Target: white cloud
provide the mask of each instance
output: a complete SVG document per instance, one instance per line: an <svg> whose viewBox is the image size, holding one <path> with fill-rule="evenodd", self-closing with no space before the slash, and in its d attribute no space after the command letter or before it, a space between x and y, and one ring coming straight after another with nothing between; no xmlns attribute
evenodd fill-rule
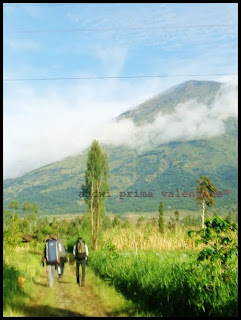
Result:
<svg viewBox="0 0 241 320"><path fill-rule="evenodd" d="M89 146L92 140L102 136L102 129L104 133L108 124L111 120L129 107L134 106L144 101L148 97L161 91L162 89L161 81L146 79L137 83L128 82L117 79L110 79L112 80L80 81L73 85L67 86L60 83L44 87L40 84L37 88L29 87L26 82L22 84L17 83L5 84L3 123L3 146L4 156L3 160L4 164L4 178L8 178L18 176L38 167L58 160L64 157L81 152L85 148ZM115 136L119 138L119 134Z"/></svg>
<svg viewBox="0 0 241 320"><path fill-rule="evenodd" d="M99 136L101 142L114 145L123 144L143 149L153 147L174 141L185 141L197 139L204 139L221 135L225 133L225 126L223 121L231 117L237 118L238 106L237 86L232 83L227 83L221 87L214 101L211 106L207 106L194 100L190 100L184 103L177 104L172 114L164 114L160 112L152 123L141 126L137 126L129 119L122 120L118 122L108 124L104 129Z"/></svg>
<svg viewBox="0 0 241 320"><path fill-rule="evenodd" d="M218 93L212 107L212 111L211 113L212 117L214 117L219 120L225 120L231 117L237 118L238 116L238 98L237 83L236 79L232 79L232 81L227 82L225 86L224 84L221 89Z"/></svg>
<svg viewBox="0 0 241 320"><path fill-rule="evenodd" d="M16 177L41 166L80 152L85 148L89 147L94 138L103 143L115 145L124 144L131 147L146 148L155 145L172 141L205 138L218 135L224 132L223 120L230 116L237 116L237 90L231 85L227 85L222 88L216 98L211 108L193 101L177 105L175 114L168 115L160 113L153 123L140 127L135 126L130 119L116 122L112 119L132 106L133 107L164 90L166 85L164 79L145 79L138 82L126 81L118 79L79 82L74 86L67 87L56 85L47 89L40 86L36 89L23 85L15 84L14 90L15 94L6 96L4 102L3 136L4 140L4 178Z"/></svg>

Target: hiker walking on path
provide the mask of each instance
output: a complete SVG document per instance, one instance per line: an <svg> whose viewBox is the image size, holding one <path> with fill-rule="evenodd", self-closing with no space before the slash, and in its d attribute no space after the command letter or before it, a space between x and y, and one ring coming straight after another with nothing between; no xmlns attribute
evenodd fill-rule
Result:
<svg viewBox="0 0 241 320"><path fill-rule="evenodd" d="M80 284L79 277L79 271L80 263L82 268L81 286L84 286L85 284L85 272L86 262L88 255L88 247L85 242L80 236L77 240L77 241L73 248L73 254L75 255L76 261L76 278L77 284Z"/></svg>
<svg viewBox="0 0 241 320"><path fill-rule="evenodd" d="M58 238L57 241L58 254L59 262L57 265L57 269L59 277L59 279L63 278L64 270L64 266L67 261L68 261L67 256L67 251L62 239L60 238Z"/></svg>
<svg viewBox="0 0 241 320"><path fill-rule="evenodd" d="M57 241L57 237L53 235L49 237L46 240L42 258L43 267L45 262L46 264L46 270L48 277L48 284L50 288L53 287L54 281L55 272L57 264L58 262L59 264L60 260L58 257Z"/></svg>

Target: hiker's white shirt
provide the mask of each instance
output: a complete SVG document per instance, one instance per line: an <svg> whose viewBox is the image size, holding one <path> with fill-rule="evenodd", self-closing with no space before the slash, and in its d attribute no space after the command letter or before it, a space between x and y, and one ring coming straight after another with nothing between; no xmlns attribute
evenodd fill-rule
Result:
<svg viewBox="0 0 241 320"><path fill-rule="evenodd" d="M85 248L86 256L88 256L88 247L85 243ZM73 249L73 253L75 256L76 245L74 245Z"/></svg>

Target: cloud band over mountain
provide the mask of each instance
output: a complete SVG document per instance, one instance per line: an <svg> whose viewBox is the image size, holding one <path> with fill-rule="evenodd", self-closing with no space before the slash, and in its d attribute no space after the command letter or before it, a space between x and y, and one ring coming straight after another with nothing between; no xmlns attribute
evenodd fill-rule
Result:
<svg viewBox="0 0 241 320"><path fill-rule="evenodd" d="M141 126L137 125L130 119L125 119L118 121L112 122L104 126L100 133L96 133L100 141L106 144L116 145L123 144L132 147L147 148L175 141L186 141L209 138L221 135L225 133L225 120L231 117L237 119L238 111L238 96L237 85L234 83L228 83L222 85L216 96L211 104L207 105L197 102L194 98L183 103L178 103L171 114L159 111L153 122L145 124Z"/></svg>
<svg viewBox="0 0 241 320"><path fill-rule="evenodd" d="M115 117L116 109L121 110L126 103L125 98L121 97L117 102L116 97L108 97L110 87L97 85L92 91L88 85L78 87L69 91L64 91L62 95L53 92L41 96L34 91L22 89L5 104L4 111L4 178L16 177L29 171L71 155L79 153L89 146L94 138L102 143L116 146L124 145L142 150L175 141L186 141L196 139L204 139L217 136L225 133L225 125L224 121L231 117L237 118L238 104L237 84L232 81L221 86L219 90L212 95L212 103L208 104L196 99L194 94L191 99L187 99L183 102L173 102L172 113L157 110L152 121L145 122L138 124L128 117L118 121ZM133 92L133 87L123 87L129 103L133 105L134 97L138 96L137 91ZM183 84L170 88L170 97L174 100L175 92ZM138 100L150 91L150 86L144 90L144 85ZM146 114L150 108L148 100L144 103ZM119 83L110 82L114 89ZM140 111L140 105L135 110ZM196 85L203 83L198 81Z"/></svg>

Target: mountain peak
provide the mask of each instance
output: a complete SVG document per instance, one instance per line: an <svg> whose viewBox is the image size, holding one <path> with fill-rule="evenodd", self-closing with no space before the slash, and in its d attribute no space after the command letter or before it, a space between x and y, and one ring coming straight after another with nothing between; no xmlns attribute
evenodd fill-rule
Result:
<svg viewBox="0 0 241 320"><path fill-rule="evenodd" d="M191 99L195 99L199 103L203 103L207 105L211 104L215 97L222 84L220 82L210 81L189 80L183 83L174 86L164 91L130 110L126 111L117 117L117 120L127 119L131 119L135 123L139 125L150 122L154 120L156 115L161 111L164 113L172 113L176 105L180 103L184 103Z"/></svg>

